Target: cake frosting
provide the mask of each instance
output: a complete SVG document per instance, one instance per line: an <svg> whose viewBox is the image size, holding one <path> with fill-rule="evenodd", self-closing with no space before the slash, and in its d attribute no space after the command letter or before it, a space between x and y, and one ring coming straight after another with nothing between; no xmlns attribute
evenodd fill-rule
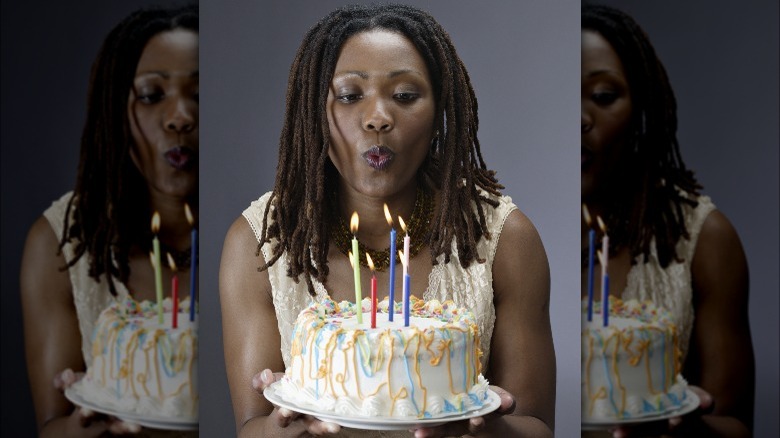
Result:
<svg viewBox="0 0 780 438"><path fill-rule="evenodd" d="M600 304L593 303L594 314L591 322L586 319L587 303L583 300L582 353L582 415L584 420L619 420L657 415L679 409L685 401L687 384L680 374L680 354L677 330L668 312L654 306L651 302L625 301L610 297L608 325L604 327Z"/></svg>
<svg viewBox="0 0 780 438"><path fill-rule="evenodd" d="M197 374L198 352L197 321L191 323L189 312L189 298L185 298L179 305L177 317L177 328L172 328L172 302L168 297L163 301L164 314L163 323L159 322L156 303L148 301L138 302L129 298L111 305L100 314L92 336L92 363L88 364L86 376L76 384L82 395L91 402L125 413L196 422L198 410Z"/></svg>
<svg viewBox="0 0 780 438"><path fill-rule="evenodd" d="M292 361L280 383L278 393L285 400L309 407L342 415L370 417L404 417L425 418L465 412L482 407L488 400L488 384L481 374L479 338L474 316L470 311L458 308L450 301L442 303L435 300L427 302L411 297L410 326L404 327L400 304L395 302L393 323L388 320L388 299L378 303L377 328L370 328L370 299L362 300L363 323L357 323L355 304L346 301L336 303L328 299L311 305L300 313L294 326L291 351Z"/></svg>

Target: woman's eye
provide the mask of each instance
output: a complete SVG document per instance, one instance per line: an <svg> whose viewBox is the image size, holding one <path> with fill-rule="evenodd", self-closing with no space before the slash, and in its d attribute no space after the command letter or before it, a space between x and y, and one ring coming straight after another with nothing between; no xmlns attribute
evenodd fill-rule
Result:
<svg viewBox="0 0 780 438"><path fill-rule="evenodd" d="M161 92L151 92L139 92L137 99L143 103L149 104L159 102L165 95Z"/></svg>
<svg viewBox="0 0 780 438"><path fill-rule="evenodd" d="M337 96L337 100L344 103L351 103L356 101L360 99L361 98L360 94L354 93L344 93Z"/></svg>
<svg viewBox="0 0 780 438"><path fill-rule="evenodd" d="M395 99L402 102L411 102L415 100L419 97L419 93L407 92L403 92L399 93L396 93L394 96Z"/></svg>
<svg viewBox="0 0 780 438"><path fill-rule="evenodd" d="M619 96L618 93L610 91L606 91L602 92L595 92L591 95L591 99L598 105L608 105L616 101Z"/></svg>

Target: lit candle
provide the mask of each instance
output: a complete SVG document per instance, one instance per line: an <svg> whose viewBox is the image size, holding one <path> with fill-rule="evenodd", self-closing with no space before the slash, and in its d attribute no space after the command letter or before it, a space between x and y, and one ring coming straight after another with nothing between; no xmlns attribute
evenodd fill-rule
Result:
<svg viewBox="0 0 780 438"><path fill-rule="evenodd" d="M151 228L154 235L153 240L154 267L157 304L158 320L161 325L163 322L163 293L161 271L160 244L157 234L160 228L160 217L159 213L155 211L152 218Z"/></svg>
<svg viewBox="0 0 780 438"><path fill-rule="evenodd" d="M396 243L396 231L393 225L393 221L388 208L387 204L384 204L384 210L387 221L391 228L390 232L389 269L389 289L388 293L389 299L388 317L391 322L393 321L394 313L394 298L395 276L395 265Z"/></svg>
<svg viewBox="0 0 780 438"><path fill-rule="evenodd" d="M402 218L403 217L398 216L399 223L404 232L405 232L403 256L405 257L405 263L403 263L403 272L405 277L408 273L409 265L410 248L410 237L408 233L408 230L405 223Z"/></svg>
<svg viewBox="0 0 780 438"><path fill-rule="evenodd" d="M356 236L358 229L359 220L357 212L353 212L350 223L350 228L353 235L352 244L352 254L355 288L355 299L358 324L362 324L362 296L360 278L360 268L358 242Z"/></svg>
<svg viewBox="0 0 780 438"><path fill-rule="evenodd" d="M367 262L371 271L372 275L371 282L371 328L376 328L376 322L377 300L377 279L375 274L373 261L368 253L366 253Z"/></svg>
<svg viewBox="0 0 780 438"><path fill-rule="evenodd" d="M407 267L408 259L405 254L399 250L399 257L402 261L404 270L403 295L403 306L404 326L407 327L409 326L410 305L410 278Z"/></svg>
<svg viewBox="0 0 780 438"><path fill-rule="evenodd" d="M190 268L190 321L194 321L195 315L195 303L196 283L197 285L196 276L198 248L198 235L197 230L194 225L194 218L189 206L186 202L184 206L185 211L185 215L189 224L192 226L191 235L191 245Z"/></svg>
<svg viewBox="0 0 780 438"><path fill-rule="evenodd" d="M589 229L588 235L589 239L588 254L588 291L587 314L587 320L588 322L592 321L594 292L594 258L595 236L595 231L592 227L592 221L588 210L585 204L582 205L584 219Z"/></svg>
<svg viewBox="0 0 780 438"><path fill-rule="evenodd" d="M167 253L168 262L173 274L171 287L172 289L172 328L177 328L178 304L178 278L176 265L174 260L171 254Z"/></svg>
<svg viewBox="0 0 780 438"><path fill-rule="evenodd" d="M600 227L604 234L600 259L602 266L602 303L603 325L608 326L609 300L609 285L608 270L609 248L609 238L606 231L606 227L601 218L597 216L597 220Z"/></svg>

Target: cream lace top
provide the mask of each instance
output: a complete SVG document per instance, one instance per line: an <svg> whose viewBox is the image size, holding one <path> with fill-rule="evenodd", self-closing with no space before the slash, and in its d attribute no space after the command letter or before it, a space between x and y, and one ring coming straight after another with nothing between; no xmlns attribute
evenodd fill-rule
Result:
<svg viewBox="0 0 780 438"><path fill-rule="evenodd" d="M91 342L91 336L100 312L114 302L115 298L111 295L105 275L98 281L89 276L89 255L85 254L68 270L82 341L82 352L85 364L89 365L92 361ZM53 202L51 206L43 212L59 241L63 233L65 215L68 202L72 196L72 192L68 192L59 199ZM114 281L118 299L123 299L128 296L127 288L120 282ZM64 246L62 251L66 261L72 260L74 256L74 246L69 243Z"/></svg>
<svg viewBox="0 0 780 438"><path fill-rule="evenodd" d="M679 332L683 364L687 355L694 317L694 311L692 301L692 283L691 264L695 251L700 231L705 220L710 213L715 210L715 206L708 196L701 196L697 199L698 205L694 208L687 205L683 207L686 227L690 235L689 239L680 239L676 247L678 257L682 258L681 262L672 262L666 268L662 268L658 260L655 245L651 245L650 259L645 264L640 260L628 270L627 285L622 295L623 300L632 299L649 300L658 306L664 307L670 312Z"/></svg>
<svg viewBox="0 0 780 438"><path fill-rule="evenodd" d="M492 275L492 265L502 228L508 214L517 208L508 196L498 197L499 205L496 209L488 206L485 210L487 228L492 236L490 240L481 239L478 244L478 254L486 259L485 263L474 263L466 269L462 268L458 260L456 244L452 243L453 251L450 263L444 265L443 254L430 273L428 287L422 295L425 300L453 300L458 306L471 309L476 317L480 334L480 346L484 353L482 360L482 368L487 370L492 334L495 321L495 310L493 302ZM313 278L316 297L311 298L304 280L297 283L286 275L288 264L284 256L268 269L276 315L281 339L281 353L286 367L290 367L290 357L292 330L298 314L314 299L318 302L329 296L324 285ZM243 213L259 243L261 237L263 214L271 193L269 192L251 204ZM269 243L262 247L263 256L267 261L271 253ZM390 434L367 435L363 431L360 436L395 436ZM409 436L406 431L403 436Z"/></svg>

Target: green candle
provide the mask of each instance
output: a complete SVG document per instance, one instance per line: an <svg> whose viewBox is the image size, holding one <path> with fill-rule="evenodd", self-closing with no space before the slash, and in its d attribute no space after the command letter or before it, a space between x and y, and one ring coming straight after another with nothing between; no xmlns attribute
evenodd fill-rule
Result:
<svg viewBox="0 0 780 438"><path fill-rule="evenodd" d="M155 277L156 294L157 302L158 320L161 325L163 322L163 296L161 272L161 268L160 247L159 240L157 236L160 226L160 216L158 212L154 212L152 220L152 230L154 234L153 243L153 253Z"/></svg>
<svg viewBox="0 0 780 438"><path fill-rule="evenodd" d="M359 221L357 212L354 212L351 218L350 227L353 234L352 245L352 263L354 272L356 308L358 324L362 324L362 297L360 277L360 266L358 242L356 236Z"/></svg>

